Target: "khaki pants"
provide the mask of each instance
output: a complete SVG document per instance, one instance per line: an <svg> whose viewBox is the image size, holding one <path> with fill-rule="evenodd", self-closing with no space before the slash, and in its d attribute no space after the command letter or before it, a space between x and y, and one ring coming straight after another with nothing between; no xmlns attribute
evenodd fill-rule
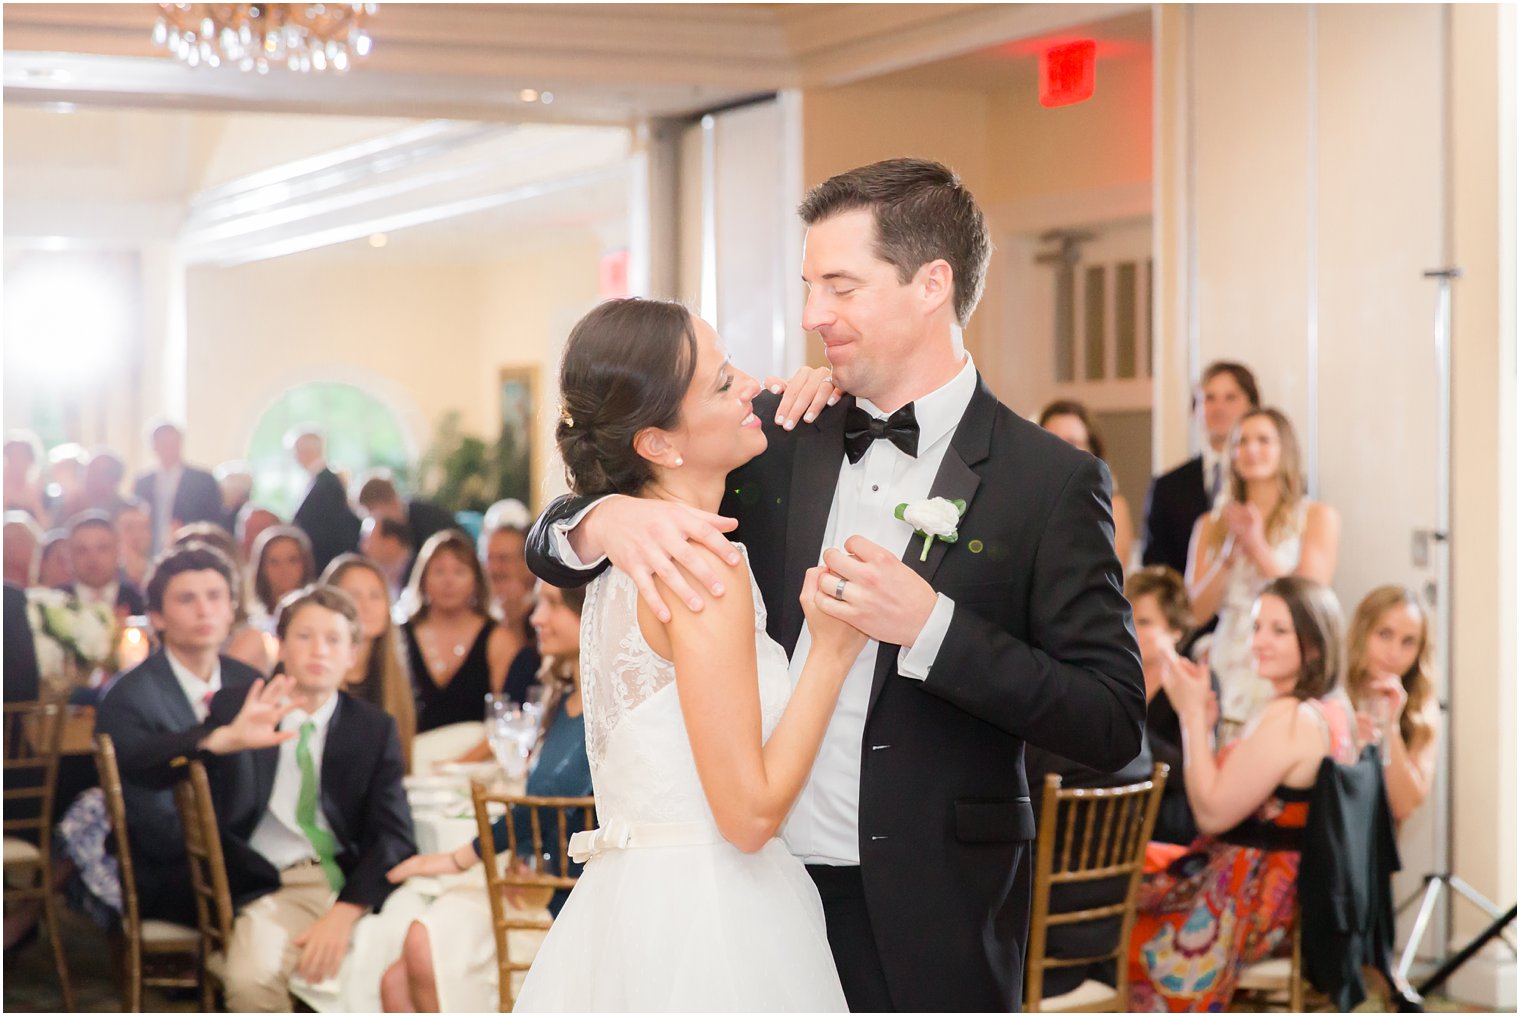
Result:
<svg viewBox="0 0 1520 1016"><path fill-rule="evenodd" d="M234 1012L292 1012L288 984L302 952L293 940L329 911L336 898L320 864L312 863L291 867L281 872L281 888L261 897L242 909L235 919L223 974L227 1010Z"/></svg>

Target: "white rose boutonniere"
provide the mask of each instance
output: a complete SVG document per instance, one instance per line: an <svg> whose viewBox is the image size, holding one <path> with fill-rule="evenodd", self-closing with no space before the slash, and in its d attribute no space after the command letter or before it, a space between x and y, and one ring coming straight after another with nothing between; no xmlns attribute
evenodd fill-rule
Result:
<svg viewBox="0 0 1520 1016"><path fill-rule="evenodd" d="M920 557L921 562L926 560L933 541L937 539L951 544L958 541L958 523L966 508L966 501L958 499L952 501L939 496L916 502L899 504L895 510L895 517L914 527L915 535L924 537L924 545Z"/></svg>

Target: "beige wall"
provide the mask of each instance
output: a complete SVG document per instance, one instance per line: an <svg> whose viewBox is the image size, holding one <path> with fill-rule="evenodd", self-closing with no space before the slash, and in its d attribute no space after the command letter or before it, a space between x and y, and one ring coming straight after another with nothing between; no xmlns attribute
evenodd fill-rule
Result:
<svg viewBox="0 0 1520 1016"><path fill-rule="evenodd" d="M1493 5L1324 6L1166 7L1159 12L1158 323L1166 340L1157 392L1182 392L1187 384L1185 350L1189 327L1197 328L1200 361L1236 357L1256 368L1266 401L1283 406L1318 453L1319 496L1340 509L1343 525L1336 589L1348 612L1372 586L1394 580L1420 588L1438 576L1435 566L1416 567L1408 554L1412 530L1436 524L1438 406L1432 333L1437 288L1420 273L1453 261L1467 274L1455 289L1453 523L1452 654L1452 814L1453 868L1482 892L1506 905L1515 896L1514 634L1505 620L1514 616L1513 415L1513 320L1501 327L1500 307L1513 298L1513 261L1502 274L1499 236L1499 18ZM1435 800L1401 831L1408 887L1434 865L1441 836ZM1513 962L1471 966L1450 990L1483 1005L1514 1006ZM1180 458L1188 436L1186 416L1168 404L1158 425L1162 459ZM1477 930L1478 914L1459 902L1453 934L1464 939ZM1446 173L1454 203L1449 221L1454 249L1446 245ZM1442 34L1448 16L1454 31L1449 55ZM1442 97L1451 74L1450 124ZM1311 407L1320 414L1317 435L1308 427Z"/></svg>
<svg viewBox="0 0 1520 1016"><path fill-rule="evenodd" d="M188 456L206 464L242 455L260 413L287 387L313 380L345 381L364 387L388 403L408 428L418 453L426 448L442 415L458 410L463 429L493 440L499 423L496 385L503 366L530 366L539 370L540 411L553 414L553 365L568 327L597 299L599 242L590 232L566 230L559 245L480 265L421 263L393 259L337 260L314 253L231 268L199 267L188 272ZM558 472L550 462L552 428L540 427L535 486Z"/></svg>

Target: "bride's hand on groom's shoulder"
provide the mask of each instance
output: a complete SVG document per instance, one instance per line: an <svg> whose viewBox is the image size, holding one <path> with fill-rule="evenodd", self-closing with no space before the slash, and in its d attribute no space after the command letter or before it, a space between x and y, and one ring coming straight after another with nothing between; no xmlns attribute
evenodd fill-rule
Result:
<svg viewBox="0 0 1520 1016"><path fill-rule="evenodd" d="M825 407L835 405L845 392L834 385L831 369L826 367L804 367L798 369L790 379L784 380L775 376L767 376L764 383L768 391L781 396L773 422L787 430L793 429L798 421L812 423Z"/></svg>
<svg viewBox="0 0 1520 1016"><path fill-rule="evenodd" d="M706 601L687 578L687 574L715 597L726 592L709 559L697 549L702 546L734 566L740 562L739 550L722 535L736 528L737 520L672 502L614 495L596 506L582 524L595 526L594 540L613 565L633 578L640 595L664 624L672 617L655 581L657 575L670 593L684 601L692 611L701 611Z"/></svg>

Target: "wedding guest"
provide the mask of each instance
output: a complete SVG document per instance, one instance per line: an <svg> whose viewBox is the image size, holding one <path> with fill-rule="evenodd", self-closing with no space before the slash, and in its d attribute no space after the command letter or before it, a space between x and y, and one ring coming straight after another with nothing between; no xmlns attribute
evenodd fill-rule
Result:
<svg viewBox="0 0 1520 1016"><path fill-rule="evenodd" d="M152 558L152 528L150 514L146 505L137 497L127 497L116 517L116 527L120 549L121 566L128 579L140 588L144 587Z"/></svg>
<svg viewBox="0 0 1520 1016"><path fill-rule="evenodd" d="M146 601L143 594L124 574L121 568L118 536L110 517L103 511L89 510L75 516L68 525L68 549L74 580L62 587L85 603L103 603L110 607L119 620L146 613Z"/></svg>
<svg viewBox="0 0 1520 1016"><path fill-rule="evenodd" d="M66 521L85 507L84 494L84 477L88 455L81 445L71 442L55 446L49 451L47 476L48 482L44 491L44 503L49 515L49 522L56 527L64 525Z"/></svg>
<svg viewBox="0 0 1520 1016"><path fill-rule="evenodd" d="M45 515L43 492L38 480L38 468L43 456L41 442L33 432L25 430L7 431L3 447L3 473L4 507L6 512L17 510L28 512L40 525Z"/></svg>
<svg viewBox="0 0 1520 1016"><path fill-rule="evenodd" d="M382 470L369 474L360 486L357 501L362 513L371 518L387 518L407 524L412 535L414 546L422 546L434 533L456 526L453 515L439 506L419 498L403 499L389 475Z"/></svg>
<svg viewBox="0 0 1520 1016"><path fill-rule="evenodd" d="M467 536L454 529L435 534L421 549L409 588L415 608L403 630L418 709L418 733L455 723L481 721L484 694L502 692L513 647L510 637L487 614L489 594L484 575ZM483 744L469 755L489 758L488 747Z"/></svg>
<svg viewBox="0 0 1520 1016"><path fill-rule="evenodd" d="M239 514L244 506L250 502L253 486L253 475L247 463L239 460L231 460L219 464L213 471L222 499L224 517L221 524L229 533L234 531Z"/></svg>
<svg viewBox="0 0 1520 1016"><path fill-rule="evenodd" d="M40 544L36 581L36 585L52 588L62 588L72 582L74 575L69 553L68 530L63 528L49 530L44 534Z"/></svg>
<svg viewBox="0 0 1520 1016"><path fill-rule="evenodd" d="M271 510L263 506L251 503L244 506L240 511L233 533L238 545L242 560L247 563L253 560L253 547L261 533L268 528L282 524L282 519Z"/></svg>
<svg viewBox="0 0 1520 1016"><path fill-rule="evenodd" d="M1269 581L1284 575L1298 575L1328 586L1334 577L1339 543L1339 517L1334 508L1311 500L1306 495L1298 443L1292 425L1279 410L1268 408L1246 412L1230 437L1231 475L1221 504L1195 523L1187 581L1195 622L1201 624L1218 615L1207 659L1220 680L1221 737L1231 741L1271 698L1270 687L1255 678L1252 663L1252 604Z"/></svg>
<svg viewBox="0 0 1520 1016"><path fill-rule="evenodd" d="M40 680L33 636L27 616L27 602L24 587L14 584L7 579L4 584L3 615L3 699L6 703L37 700L39 694Z"/></svg>
<svg viewBox="0 0 1520 1016"><path fill-rule="evenodd" d="M408 928L401 956L385 972L380 991L386 1012L462 1012L494 1010L499 1000L495 940L491 930L491 911L482 877L450 885ZM545 797L584 797L592 794L580 685L580 619L586 590L562 590L540 583L532 619L545 660L545 684L551 689L544 703L543 727L524 793ZM415 876L447 876L471 871L481 860L479 837L453 851L417 856L401 863L387 875L394 884ZM519 857L531 857L533 844L529 811L521 808L512 815ZM540 817L545 836L543 870L558 872L556 827L549 811ZM493 824L494 849L499 853L509 849L505 815ZM547 903L551 915L557 915L569 892L560 889ZM579 831L578 814L568 823L567 834Z"/></svg>
<svg viewBox="0 0 1520 1016"><path fill-rule="evenodd" d="M275 751L228 754L209 766L229 885L237 911L221 974L229 1012L291 1012L290 979L297 973L314 985L336 974L349 950L354 926L366 914L380 909L392 889L385 873L416 850L403 784L404 769L395 723L384 711L341 690L361 637L357 610L346 594L330 586L310 586L282 599L277 624L281 665L291 681L291 707L277 722L281 740ZM229 723L244 706L248 691L227 688L212 701L211 723Z"/></svg>
<svg viewBox="0 0 1520 1016"><path fill-rule="evenodd" d="M360 521L349 506L343 481L329 468L325 458L325 440L319 432L310 428L294 430L287 438L287 443L296 461L311 479L292 521L308 534L317 570L324 569L331 560L341 554L357 551L360 532Z"/></svg>
<svg viewBox="0 0 1520 1016"><path fill-rule="evenodd" d="M1271 689L1269 702L1241 739L1214 753L1207 668L1174 656L1162 681L1182 721L1184 756L1182 778L1202 835L1189 847L1151 853L1171 861L1143 881L1129 954L1133 1011L1222 1011L1228 1009L1241 970L1286 947L1295 912L1299 851L1310 795L1322 761L1328 756L1348 764L1355 758L1356 742L1350 706L1341 687L1342 655L1340 611L1331 590L1302 576L1284 576L1269 583L1256 601L1253 649L1260 681Z"/></svg>
<svg viewBox="0 0 1520 1016"><path fill-rule="evenodd" d="M183 834L172 795L172 760L206 747L211 696L221 688L246 688L255 684L261 675L247 666L218 653L233 622L235 596L233 567L221 552L200 543L169 549L157 560L147 586L148 616L159 640L159 648L142 663L121 675L107 687L96 712L96 730L113 738L123 781L129 835L142 915L193 926L197 918L185 859ZM273 700L282 693L278 680L262 690ZM216 746L228 751L228 733L216 738Z"/></svg>
<svg viewBox="0 0 1520 1016"><path fill-rule="evenodd" d="M4 581L25 589L35 584L40 561L40 552L44 534L34 517L24 510L7 510L3 518L3 533L0 538L3 548Z"/></svg>
<svg viewBox="0 0 1520 1016"><path fill-rule="evenodd" d="M284 596L313 582L317 574L311 542L304 531L294 526L281 525L268 528L261 533L253 548L250 563L253 597L252 623L257 629L273 634L276 623L276 608Z"/></svg>
<svg viewBox="0 0 1520 1016"><path fill-rule="evenodd" d="M1374 590L1357 607L1348 631L1348 691L1356 710L1361 740L1383 745L1385 787L1394 821L1401 822L1423 805L1433 783L1438 750L1440 706L1436 693L1436 670L1430 618L1418 596L1406 587L1387 585Z"/></svg>
<svg viewBox="0 0 1520 1016"><path fill-rule="evenodd" d="M1228 361L1215 361L1204 370L1199 387L1193 392L1193 409L1206 439L1201 453L1153 480L1145 505L1145 543L1142 560L1144 565L1164 564L1183 574L1187 570L1189 544L1196 520L1213 508L1228 486L1230 471L1229 438L1242 416L1261 405L1256 378L1245 365Z"/></svg>
<svg viewBox="0 0 1520 1016"><path fill-rule="evenodd" d="M169 545L174 531L179 525L202 521L223 522L221 495L215 480L209 472L187 464L183 457L183 431L174 423L160 419L150 423L148 432L151 446L158 463L157 468L139 475L134 484L134 493L149 509L152 525L154 554Z"/></svg>
<svg viewBox="0 0 1520 1016"><path fill-rule="evenodd" d="M1039 415L1039 425L1076 447L1106 461L1103 442L1084 404L1071 400L1058 400L1047 405ZM1114 525L1114 547L1120 564L1126 571L1131 568L1134 539L1134 527L1127 499L1118 492L1117 477L1113 482L1112 510Z"/></svg>
<svg viewBox="0 0 1520 1016"><path fill-rule="evenodd" d="M1128 577L1124 592L1131 606L1145 676L1147 703L1146 737L1154 760L1168 765L1172 774L1165 786L1151 840L1179 844L1191 843L1198 831L1187 800L1182 773L1183 757L1180 721L1162 685L1162 676L1170 658L1178 654L1192 629L1192 612L1182 577L1164 564L1145 567ZM1210 672L1211 693L1218 697L1218 679Z"/></svg>
<svg viewBox="0 0 1520 1016"><path fill-rule="evenodd" d="M107 448L97 448L90 456L84 471L82 500L85 509L102 511L113 521L127 502L120 492L120 485L126 474L126 465L119 455Z"/></svg>
<svg viewBox="0 0 1520 1016"><path fill-rule="evenodd" d="M365 519L361 527L360 552L376 564L384 574L389 594L393 602L400 599L406 587L415 547L411 531L406 522L392 518L371 516Z"/></svg>
<svg viewBox="0 0 1520 1016"><path fill-rule="evenodd" d="M512 658L504 691L515 703L525 702L529 689L536 685L541 659L529 620L533 604L532 593L534 580L525 560L526 529L530 523L526 507L513 498L494 503L485 515L477 547L491 590L491 614L500 623L513 643Z"/></svg>
<svg viewBox="0 0 1520 1016"><path fill-rule="evenodd" d="M357 608L362 634L343 686L349 694L381 708L395 720L405 765L410 770L411 747L416 730L416 711L411 681L399 644L399 635L391 615L391 597L385 575L376 562L356 553L335 558L321 575L320 583L340 589L353 600Z"/></svg>
<svg viewBox="0 0 1520 1016"><path fill-rule="evenodd" d="M262 675L270 674L275 663L272 635L258 629L251 622L247 606L248 596L248 584L235 542L225 529L213 523L202 522L180 527L173 541L176 547L198 542L210 545L225 555L233 570L234 612L233 624L220 650L223 655L247 665Z"/></svg>

